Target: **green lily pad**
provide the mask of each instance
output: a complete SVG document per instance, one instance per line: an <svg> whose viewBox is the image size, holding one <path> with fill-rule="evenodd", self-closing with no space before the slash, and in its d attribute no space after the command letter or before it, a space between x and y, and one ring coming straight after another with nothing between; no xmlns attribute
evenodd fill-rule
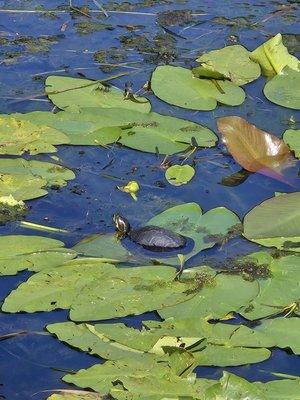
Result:
<svg viewBox="0 0 300 400"><path fill-rule="evenodd" d="M186 150L190 145L193 136L200 147L210 147L214 146L217 140L217 136L209 129L193 122L173 117L165 116L151 112L147 114L120 108L84 108L73 112L61 112L56 114L45 112L36 112L25 114L14 114L21 119L27 119L32 122L41 124L42 123L60 130L70 137L71 144L82 145L102 145L115 142L116 140L120 143L128 147L143 151L156 153L157 149L161 154L171 154Z"/></svg>
<svg viewBox="0 0 300 400"><path fill-rule="evenodd" d="M46 180L31 174L0 174L0 196L13 196L17 201L23 200L27 200L43 196L48 193L44 188L47 184Z"/></svg>
<svg viewBox="0 0 300 400"><path fill-rule="evenodd" d="M206 390L204 395L203 400L213 400L218 399L223 400L269 400L263 393L260 387L247 381L247 380L229 373L225 371L222 377L219 382L213 385Z"/></svg>
<svg viewBox="0 0 300 400"><path fill-rule="evenodd" d="M30 154L49 153L58 151L54 145L64 144L69 143L69 138L64 134L56 129L41 125L36 125L28 121L22 121L10 116L0 116L0 154L15 155L20 155L26 152Z"/></svg>
<svg viewBox="0 0 300 400"><path fill-rule="evenodd" d="M234 45L232 46L228 46L221 49L211 51L200 56L197 60L200 64L200 66L193 69L194 75L200 78L202 77L220 79L228 79L237 85L243 85L257 79L260 75L260 66L249 58L250 54L247 49L240 45Z"/></svg>
<svg viewBox="0 0 300 400"><path fill-rule="evenodd" d="M12 275L22 270L27 269L31 271L39 271L43 269L52 268L58 266L71 259L76 257L77 253L73 250L63 248L64 244L63 242L53 239L40 236L10 235L8 236L0 236L0 275Z"/></svg>
<svg viewBox="0 0 300 400"><path fill-rule="evenodd" d="M255 281L246 281L241 276L235 275L231 276L227 274L220 273L215 275L213 279L207 277L207 269L201 270L200 268L196 282L199 282L199 289L194 289L194 297L176 305L163 308L157 311L161 317L165 319L172 317L180 319L188 313L188 318L203 318L207 320L212 319L221 319L231 312L239 312L242 306L248 304L258 293L258 283ZM181 280L188 279L191 270L185 270L182 276Z"/></svg>
<svg viewBox="0 0 300 400"><path fill-rule="evenodd" d="M23 283L6 298L1 309L6 312L13 312L24 311L28 312L45 311L49 311L60 308L67 309L71 307L72 303L84 286L99 279L98 284L105 275L111 271L114 266L110 264L104 263L96 259L76 259L66 263L62 266L49 270L39 272L28 279L28 281Z"/></svg>
<svg viewBox="0 0 300 400"><path fill-rule="evenodd" d="M264 93L268 100L272 102L281 106L293 109L300 109L300 97L299 90L296 89L300 87L300 72L292 69L288 67L286 67L281 74L277 75L267 82L264 88Z"/></svg>
<svg viewBox="0 0 300 400"><path fill-rule="evenodd" d="M148 113L151 109L151 103L145 98L141 97L137 97L133 100L124 98L122 91L113 87L107 87L102 85L100 81L96 81L59 76L50 76L46 79L45 90L49 98L55 105L61 109L68 109L75 106L82 107L104 107L106 108L117 107Z"/></svg>
<svg viewBox="0 0 300 400"><path fill-rule="evenodd" d="M110 276L104 277L100 280L96 280L82 289L72 303L70 311L70 318L74 321L83 321L109 319L130 315L136 315L140 314L184 301L192 295L186 293L190 285L173 280L176 272L173 267L159 266L144 267L126 268L122 268L111 270ZM101 287L101 295L99 295L99 287Z"/></svg>
<svg viewBox="0 0 300 400"><path fill-rule="evenodd" d="M117 239L115 234L96 234L87 237L82 240L73 247L75 251L84 256L88 256L100 258L107 260L109 262L114 263L125 262L130 260L131 256L130 252L125 249Z"/></svg>
<svg viewBox="0 0 300 400"><path fill-rule="evenodd" d="M264 321L252 330L244 326L242 326L235 330L233 334L230 338L230 344L235 345L251 347L269 347L290 348L294 354L300 355L300 339L299 335L300 323L300 318L295 317L293 318L286 318L282 317L280 318L269 319Z"/></svg>
<svg viewBox="0 0 300 400"><path fill-rule="evenodd" d="M65 186L67 181L75 178L75 174L70 170L60 165L51 163L33 160L28 161L24 159L20 158L13 158L15 159L7 158L0 158L0 174L5 174L14 175L15 183L16 181L15 191L21 190L22 186L26 188L26 192L28 192L27 184L21 185L21 187L18 187L19 181L23 176L23 180L30 175L34 178L36 177L44 180L47 182L47 186ZM36 188L38 192L38 196L33 197L38 197L42 195L40 189ZM35 188L37 185L37 181L33 179L34 184Z"/></svg>
<svg viewBox="0 0 300 400"><path fill-rule="evenodd" d="M289 129L284 132L283 137L284 142L294 151L295 155L295 157L300 158L300 129L297 130L293 129Z"/></svg>
<svg viewBox="0 0 300 400"><path fill-rule="evenodd" d="M300 71L299 60L294 56L290 55L287 49L282 42L282 35L279 33L264 43L256 49L251 53L250 58L254 61L260 64L263 75L270 77L280 74L286 66L296 71Z"/></svg>
<svg viewBox="0 0 300 400"><path fill-rule="evenodd" d="M186 184L192 179L195 174L195 172L194 168L189 165L173 165L166 170L165 176L167 180L171 185L176 186L180 186L184 184Z"/></svg>
<svg viewBox="0 0 300 400"><path fill-rule="evenodd" d="M231 345L230 336L239 328L235 325L217 324L217 333L214 333L215 325L203 322L199 324L199 319L193 320L172 320L160 323L147 329L139 330L127 327L123 324L98 324L94 326L85 324L61 323L48 325L47 329L61 340L72 346L110 360L138 359L141 355L165 355L165 348L185 349L194 357L196 365L232 366L260 362L270 357L270 351L264 348L252 348L248 346ZM192 328L198 324L198 329Z"/></svg>
<svg viewBox="0 0 300 400"><path fill-rule="evenodd" d="M53 310L59 308L71 308L70 317L77 321L107 319L134 314L140 314L184 301L194 295L192 290L190 294L186 290L193 288L195 284L194 280L184 283L174 280L176 271L171 267L159 266L128 268L118 268L105 262L101 259L91 259L78 259L70 261L46 272L41 271L22 284L7 297L3 305L3 311L10 312L24 311L29 312ZM101 288L101 295L99 295L99 288Z"/></svg>
<svg viewBox="0 0 300 400"><path fill-rule="evenodd" d="M268 247L275 247L282 250L300 251L300 212L299 208L300 200L300 192L294 192L296 193L283 194L267 200L252 209L244 218L244 235L247 239Z"/></svg>
<svg viewBox="0 0 300 400"><path fill-rule="evenodd" d="M244 317L250 320L256 320L267 316L279 314L285 311L286 312L293 311L298 314L299 310L298 304L300 296L299 280L300 278L300 259L299 255L293 255L275 259L269 264L270 276L266 278L258 280L259 289L256 295L253 296L252 300L239 311ZM284 195L277 197L279 198L284 196Z"/></svg>
<svg viewBox="0 0 300 400"><path fill-rule="evenodd" d="M85 370L80 370L75 374L69 374L62 377L65 382L72 383L80 387L91 388L102 393L110 393L116 399L129 399L136 400L142 398L146 400L158 400L164 398L180 399L184 398L189 400L198 399L199 384L198 380L181 377L175 374L167 361L163 362L154 358L151 363L147 358L134 362L133 360L123 361L108 361L103 364L97 364ZM121 382L115 386L114 382Z"/></svg>
<svg viewBox="0 0 300 400"><path fill-rule="evenodd" d="M190 252L184 255L186 260L187 260L203 250L209 248L213 247L216 243L221 242L226 238L230 231L235 226L240 222L237 216L229 210L223 207L214 208L203 214L199 205L195 203L186 203L168 209L154 217L147 222L147 225L154 225L166 228L190 238L194 240L194 246ZM170 257L161 259L157 258L158 261L174 265L178 265L179 262L177 257Z"/></svg>
<svg viewBox="0 0 300 400"><path fill-rule="evenodd" d="M228 105L234 106L242 104L245 99L245 91L231 82L225 80L216 82L206 79L201 79L193 77L192 71L181 67L165 66L158 66L152 75L151 84L152 90L157 97L166 102L180 107L197 110L212 110L216 108L217 102Z"/></svg>
<svg viewBox="0 0 300 400"><path fill-rule="evenodd" d="M96 118L99 110L97 107L97 113L95 108L90 121L85 118L81 113L75 112L72 113L68 112L60 112L55 114L51 112L36 111L24 114L17 113L12 115L16 118L23 121L29 121L38 125L42 124L62 132L69 138L69 144L74 145L104 145L112 143L116 141L121 137L122 131L117 125L113 126L105 126L100 118Z"/></svg>

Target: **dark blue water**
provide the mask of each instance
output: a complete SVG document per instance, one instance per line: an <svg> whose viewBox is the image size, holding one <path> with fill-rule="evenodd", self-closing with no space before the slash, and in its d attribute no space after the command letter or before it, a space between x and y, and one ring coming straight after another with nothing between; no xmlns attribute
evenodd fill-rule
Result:
<svg viewBox="0 0 300 400"><path fill-rule="evenodd" d="M77 178L66 187L52 192L43 198L29 202L31 208L26 220L66 229L71 233L63 235L43 234L58 238L71 246L88 234L113 231L111 216L115 211L126 215L133 225L141 225L160 211L177 204L194 201L200 204L204 211L222 205L232 210L241 218L254 206L278 192L290 192L299 190L297 166L288 171L286 177L295 186L290 186L254 173L239 187L227 187L220 185L221 178L241 169L228 155L224 155L222 147L197 151L196 177L188 185L174 188L165 182L163 169L159 168L161 157L115 146L107 150L102 148L61 146L57 154L61 164L74 170ZM86 35L76 33L74 23L87 20L82 16L74 20L68 11L57 13L57 19L47 18L39 13L13 13L0 11L0 38L7 38L11 43L0 45L0 112L5 113L38 110L51 110L52 106L44 97L21 100L43 91L43 79L49 74L64 74L75 77L82 72L87 78L98 79L107 76L93 60L93 52L114 47L123 49L119 37L131 35L124 26L139 25L138 35L144 34L150 41L163 31L156 23L155 15L111 13L108 19L98 19L99 14L93 14L93 20L110 24L114 30L104 30ZM157 6L135 8L140 12L152 14L173 9L191 9L193 13L208 13L203 16L194 16L194 22L184 26L168 27L187 39L174 38L177 56L174 60L175 65L190 66L200 52L229 45L229 36L234 35L241 44L252 50L275 33L293 34L300 33L296 23L300 12L294 9L276 14L271 13L296 4L291 1L208 1L200 2L196 0L179 1L157 2ZM0 335L27 329L31 333L0 342L0 394L9 400L44 399L48 394L41 391L59 388L72 388L59 379L66 373L60 370L75 370L88 367L100 360L72 349L42 331L47 324L67 320L67 311L48 313L24 314L0 314ZM245 86L248 98L241 107L220 106L212 112L196 112L173 107L150 96L154 111L195 121L216 130L216 118L227 115L240 115L263 129L279 136L290 127L288 120L295 119L294 129L300 126L300 113L274 105L266 100L262 93L264 78ZM270 359L260 364L226 369L252 380L274 380L273 371L297 375L300 371L300 358L281 350L275 350ZM149 77L156 64L150 56L133 48L123 51L125 66L115 68L109 75L127 71L135 71L134 76L118 78L113 83L123 89L126 80L134 81L134 90L139 89ZM206 261L216 261L257 250L257 245L237 237L221 248L217 246L198 255L189 263L196 265ZM60 35L57 43L50 46L49 51L33 53L12 41L20 36L38 37L44 35ZM67 5L68 1L12 1L0 1L0 9L35 10L35 6L42 5L46 8ZM12 277L0 277L0 294L1 300L30 275L24 272ZM230 18L244 17L252 23L267 19L254 29L246 26L231 27L212 21L216 16ZM133 179L138 180L141 186L137 203L124 193L117 190L116 186ZM0 228L0 234L40 234L34 231L19 228L12 224ZM199 376L217 378L222 374L222 368L199 368ZM159 317L152 313L139 317L122 319L129 325L139 326L142 320ZM73 1L76 6L87 5L96 10L93 1ZM9 53L21 51L20 57L11 60ZM104 177L103 173L119 177L120 182ZM36 156L36 159L52 161L48 155ZM108 0L100 2L109 10ZM66 24L66 31L61 31L62 24Z"/></svg>

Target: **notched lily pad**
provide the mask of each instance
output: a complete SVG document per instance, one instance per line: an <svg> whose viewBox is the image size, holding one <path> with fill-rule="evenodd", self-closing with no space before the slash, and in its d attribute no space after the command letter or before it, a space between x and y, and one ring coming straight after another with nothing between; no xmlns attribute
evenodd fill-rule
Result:
<svg viewBox="0 0 300 400"><path fill-rule="evenodd" d="M245 91L231 82L222 80L214 81L207 79L201 79L194 77L191 70L180 67L166 66L158 66L153 73L151 81L151 86L154 93L157 97L166 102L180 107L197 110L212 110L216 108L217 102L228 105L234 106L242 104L245 98Z"/></svg>
<svg viewBox="0 0 300 400"><path fill-rule="evenodd" d="M214 50L204 54L197 59L200 64L200 66L193 69L193 74L197 77L201 78L202 77L218 79L227 79L239 86L250 82L257 79L260 75L260 66L249 58L250 54L247 49L240 45L235 45L231 46L228 46L218 50Z"/></svg>

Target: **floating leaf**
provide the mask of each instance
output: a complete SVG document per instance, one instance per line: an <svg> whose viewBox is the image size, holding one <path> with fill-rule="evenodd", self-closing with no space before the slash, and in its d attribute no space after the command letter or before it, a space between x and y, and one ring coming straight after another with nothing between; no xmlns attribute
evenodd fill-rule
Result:
<svg viewBox="0 0 300 400"><path fill-rule="evenodd" d="M266 349L255 349L247 345L243 347L238 344L233 344L231 338L240 327L233 325L219 324L215 325L204 322L199 323L199 318L192 320L184 320L172 319L155 325L150 321L145 321L146 329L139 330L127 327L123 324L98 324L94 326L85 324L76 325L70 322L47 325L47 329L61 340L72 346L110 360L138 359L147 353L150 361L152 354L164 355L168 348L187 350L193 356L195 364L204 365L231 366L259 362L266 359L270 356L270 351ZM267 344L273 345L273 341L269 340ZM251 334L251 329L245 328Z"/></svg>
<svg viewBox="0 0 300 400"><path fill-rule="evenodd" d="M117 186L118 189L126 193L129 193L134 200L137 201L137 194L140 188L138 182L136 181L130 181L124 186Z"/></svg>
<svg viewBox="0 0 300 400"><path fill-rule="evenodd" d="M90 80L59 76L50 76L46 79L45 88L46 92L49 98L55 105L61 109L67 109L75 106L82 107L104 107L108 108L117 107L148 113L151 109L151 103L145 98L141 97L137 97L133 100L124 98L122 91L113 87L104 86L100 81L94 81Z"/></svg>
<svg viewBox="0 0 300 400"><path fill-rule="evenodd" d="M230 339L230 344L235 344L240 346L255 347L271 347L290 348L294 354L300 355L300 339L299 335L300 323L300 318L283 318L277 318L266 320L264 321L252 330L243 326L236 330Z"/></svg>
<svg viewBox="0 0 300 400"><path fill-rule="evenodd" d="M281 74L277 75L273 78L267 82L264 88L264 93L268 100L272 102L281 106L293 109L300 109L300 96L298 88L300 87L300 72L294 70L288 67L286 67Z"/></svg>
<svg viewBox="0 0 300 400"><path fill-rule="evenodd" d="M297 158L300 158L300 129L297 130L291 129L284 131L283 138L284 142L289 146L294 153Z"/></svg>
<svg viewBox="0 0 300 400"><path fill-rule="evenodd" d="M22 284L7 297L3 305L3 311L9 312L24 311L29 312L53 310L59 308L71 308L70 315L73 320L92 320L107 319L150 311L169 305L173 305L192 296L185 291L194 286L194 282L183 283L174 280L175 274L174 268L166 266L126 268L117 268L110 264L104 262L100 259L76 259L54 269L40 272L33 276L26 282Z"/></svg>
<svg viewBox="0 0 300 400"><path fill-rule="evenodd" d="M269 400L264 395L261 389L257 386L240 377L236 376L225 371L220 381L206 390L204 395L203 400L213 400L218 399L223 400Z"/></svg>
<svg viewBox="0 0 300 400"><path fill-rule="evenodd" d="M72 250L63 248L64 244L60 241L53 239L40 236L10 235L8 236L0 236L0 275L12 275L22 270L27 269L31 271L39 271L43 269L56 267L73 258L76 257L76 252Z"/></svg>
<svg viewBox="0 0 300 400"><path fill-rule="evenodd" d="M113 263L124 262L129 261L131 257L130 252L125 249L117 238L115 234L95 234L85 238L72 248L80 254L85 256L101 258Z"/></svg>
<svg viewBox="0 0 300 400"><path fill-rule="evenodd" d="M234 106L242 104L245 98L244 90L229 81L220 81L214 82L207 79L201 79L193 77L192 71L181 67L165 66L158 66L153 74L151 81L151 87L157 97L166 102L180 107L197 110L212 110L216 108L217 102L228 105Z"/></svg>
<svg viewBox="0 0 300 400"><path fill-rule="evenodd" d="M260 173L264 175L270 176L276 179L283 180L281 170L291 161L291 152L287 145L280 139L273 135L261 130L240 117L234 116L224 117L218 119L218 128L222 135L223 142L225 143L228 150L235 160L239 164L248 171Z"/></svg>
<svg viewBox="0 0 300 400"><path fill-rule="evenodd" d="M251 172L250 172L243 168L243 169L240 170L228 176L224 177L222 177L220 184L225 185L223 186L228 186L232 187L237 186L241 184L247 180L247 179L251 174Z"/></svg>
<svg viewBox="0 0 300 400"><path fill-rule="evenodd" d="M76 178L75 177L74 173L70 170L60 165L51 163L33 160L28 161L24 159L20 158L13 158L15 159L7 158L0 158L0 174L8 174L13 175L16 183L15 191L19 190L25 185L24 189L29 190L26 186L25 182L20 188L18 185L19 180L22 176L24 180L30 174L32 178L37 177L42 179L46 181L48 186L54 185L58 186L62 186L66 185L66 181ZM33 197L38 197L42 195L40 190L38 187L38 196ZM35 186L37 186L37 181L33 180ZM18 199L20 197L14 197ZM1 182L0 187L1 189Z"/></svg>
<svg viewBox="0 0 300 400"><path fill-rule="evenodd" d="M16 155L20 155L24 153L34 154L45 153L51 153L57 150L53 145L65 144L69 142L69 138L64 134L56 129L41 125L36 125L28 121L22 121L10 116L0 116L0 154Z"/></svg>
<svg viewBox="0 0 300 400"><path fill-rule="evenodd" d="M294 56L290 55L287 49L282 42L282 35L279 33L264 43L252 52L250 58L254 61L260 64L262 71L263 75L268 76L274 76L281 73L283 69L287 66L291 68L296 71L300 71L299 60Z"/></svg>
<svg viewBox="0 0 300 400"><path fill-rule="evenodd" d="M67 112L62 112L55 114L44 112L36 112L25 114L16 114L18 118L27 119L33 122L46 124L62 131L69 136L72 144L83 145L88 144L92 145L112 143L117 140L124 145L142 151L157 153L157 151L163 154L171 154L186 150L190 146L193 136L200 147L211 147L215 145L217 138L215 134L207 128L193 122L173 117L165 116L151 112L147 114L119 108L84 108L73 113Z"/></svg>
<svg viewBox="0 0 300 400"><path fill-rule="evenodd" d="M186 300L189 296L186 292L190 285L174 280L175 274L174 268L163 266L142 267L111 269L111 274L103 277L101 280L95 280L78 292L76 300L73 301L70 312L70 318L75 321L80 321L108 319L129 315L137 315L149 311L159 309L168 305L173 305ZM99 289L101 286L101 295L99 295Z"/></svg>
<svg viewBox="0 0 300 400"><path fill-rule="evenodd" d="M154 225L163 227L190 238L194 240L194 245L191 251L185 255L186 261L201 251L205 249L213 247L217 243L225 239L231 229L240 222L238 218L234 213L227 209L222 207L214 208L203 214L199 205L195 203L186 203L168 209L154 217L147 222L147 225ZM178 257L159 258L160 262L174 265L178 265Z"/></svg>
<svg viewBox="0 0 300 400"><path fill-rule="evenodd" d="M234 45L232 46L228 46L218 50L214 50L204 54L197 59L200 64L200 66L193 69L194 75L198 77L205 77L219 79L228 79L237 85L243 85L257 79L260 75L260 65L252 61L249 57L250 54L247 49L240 45Z"/></svg>
<svg viewBox="0 0 300 400"><path fill-rule="evenodd" d="M6 298L2 308L3 311L10 312L27 311L25 312L45 311L49 311L60 308L65 309L69 308L83 287L99 278L98 284L105 274L110 272L114 266L109 264L104 263L96 259L80 259L67 262L64 266L57 267L53 269L39 272L28 279L28 281L23 283Z"/></svg>
<svg viewBox="0 0 300 400"><path fill-rule="evenodd" d="M8 196L12 195L17 201L23 200L27 200L43 196L48 193L44 188L47 184L46 180L28 173L29 174L24 174L0 174L0 196ZM1 170L1 160L0 162L0 172Z"/></svg>
<svg viewBox="0 0 300 400"><path fill-rule="evenodd" d="M292 256L288 256L273 260L269 266L270 273L268 277L258 280L259 288L257 295L255 295L249 304L239 311L245 318L252 320L259 319L268 316L282 313L283 312L294 312L299 314L299 306L300 290L299 286L300 274L300 257L296 255ZM284 195L277 197L280 198L284 196Z"/></svg>
<svg viewBox="0 0 300 400"><path fill-rule="evenodd" d="M180 186L184 184L186 184L192 179L195 174L195 172L194 168L189 165L173 165L166 170L165 176L167 180L171 185L176 186Z"/></svg>
<svg viewBox="0 0 300 400"><path fill-rule="evenodd" d="M268 247L275 247L282 250L300 251L300 212L299 208L300 200L300 192L294 192L296 193L283 194L267 200L255 207L245 216L244 223L244 235L247 239Z"/></svg>
<svg viewBox="0 0 300 400"><path fill-rule="evenodd" d="M241 307L246 304L257 295L258 285L255 281L251 282L245 280L240 276L235 275L231 276L225 273L218 273L212 279L204 267L198 271L195 281L194 296L182 303L172 306L166 307L158 311L160 316L165 319L172 317L181 319L188 313L189 318L221 319L229 313L234 311L238 312ZM185 270L182 275L181 280L189 279L190 270ZM238 286L239 290L235 290Z"/></svg>

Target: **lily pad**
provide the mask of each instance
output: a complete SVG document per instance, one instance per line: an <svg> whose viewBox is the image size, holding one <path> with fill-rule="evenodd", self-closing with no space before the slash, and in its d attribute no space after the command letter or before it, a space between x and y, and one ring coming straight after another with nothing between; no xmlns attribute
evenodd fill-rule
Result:
<svg viewBox="0 0 300 400"><path fill-rule="evenodd" d="M216 82L206 79L201 79L194 77L191 70L180 67L166 66L158 66L153 74L151 81L151 87L157 97L166 102L181 107L196 110L212 110L216 108L217 102L228 105L234 106L242 104L245 99L245 91L231 82L225 80L223 81L219 80Z"/></svg>
<svg viewBox="0 0 300 400"><path fill-rule="evenodd" d="M48 193L44 188L47 184L46 180L28 173L29 174L0 174L0 196L13 196L17 201L23 200L27 200L43 196ZM0 163L1 166L1 160Z"/></svg>
<svg viewBox="0 0 300 400"><path fill-rule="evenodd" d="M231 211L223 207L220 207L212 209L203 214L199 205L195 203L186 203L168 209L159 214L148 221L146 225L154 225L163 227L169 229L182 235L190 238L194 241L194 245L191 251L185 255L185 259L187 260L203 250L209 248L213 247L216 243L221 242L229 235L231 229L236 226L240 222L237 216ZM161 259L157 258L160 262L174 265L178 265L178 257L169 257Z"/></svg>
<svg viewBox="0 0 300 400"><path fill-rule="evenodd" d="M285 67L287 66L295 71L300 71L299 60L294 56L290 55L287 49L282 42L282 35L279 33L264 43L252 52L250 58L254 61L260 64L262 71L263 75L270 77L280 74Z"/></svg>
<svg viewBox="0 0 300 400"><path fill-rule="evenodd" d="M88 256L102 258L110 262L115 263L130 261L131 255L121 244L117 239L115 234L95 234L85 238L74 246L73 249L83 256Z"/></svg>
<svg viewBox="0 0 300 400"><path fill-rule="evenodd" d="M55 105L61 109L68 109L75 106L82 107L104 107L106 108L117 107L148 113L151 109L151 103L145 98L141 97L137 97L133 99L125 99L122 91L113 87L104 86L100 81L94 81L90 80L59 76L50 76L46 79L45 90L49 98Z"/></svg>
<svg viewBox="0 0 300 400"><path fill-rule="evenodd" d="M81 259L69 261L65 265L49 270L39 272L28 279L28 281L23 283L6 298L1 309L6 312L13 312L24 311L28 312L45 311L51 311L59 308L66 309L70 308L73 302L83 287L99 278L98 284L105 274L109 273L114 266L106 263L100 262L96 259Z"/></svg>
<svg viewBox="0 0 300 400"><path fill-rule="evenodd" d="M281 250L300 251L300 212L299 208L300 200L300 192L295 192L274 197L263 202L259 205L253 208L244 218L244 235L247 239L268 247L275 247Z"/></svg>
<svg viewBox="0 0 300 400"><path fill-rule="evenodd" d="M0 174L5 174L16 175L15 179L17 184L22 175L24 180L30 174L32 178L37 177L46 181L48 187L52 185L59 186L65 186L67 181L75 178L75 174L70 170L60 165L51 163L33 160L28 161L24 159L20 158L0 158ZM38 197L42 195L40 189L38 190L39 196L33 196ZM16 186L15 191L20 190L20 187ZM37 185L37 181L34 180L35 187ZM27 186L24 184L25 188Z"/></svg>
<svg viewBox="0 0 300 400"><path fill-rule="evenodd" d="M284 142L294 151L295 157L300 158L300 129L297 130L293 129L289 129L284 132L283 137Z"/></svg>
<svg viewBox="0 0 300 400"><path fill-rule="evenodd" d="M29 312L53 310L59 308L71 308L70 315L72 319L78 321L107 319L150 311L183 301L194 295L192 290L190 294L185 292L196 285L193 281L184 283L174 280L176 271L171 267L159 266L128 268L118 268L105 262L101 259L91 259L78 259L70 261L46 272L41 271L22 284L7 297L3 305L3 311L10 312L24 311Z"/></svg>
<svg viewBox="0 0 300 400"><path fill-rule="evenodd" d="M199 288L194 288L194 296L182 303L172 306L166 307L158 311L160 316L165 319L171 317L181 319L188 313L188 318L203 318L207 320L212 319L221 319L231 312L239 312L242 306L247 304L258 294L258 283L255 281L246 281L241 276L235 275L231 276L227 274L223 273L216 274L213 279L207 277L207 270L200 270L194 282L199 282ZM180 280L189 279L190 270L185 270Z"/></svg>
<svg viewBox="0 0 300 400"><path fill-rule="evenodd" d="M0 236L0 275L12 275L22 270L39 271L43 269L52 268L58 266L71 259L76 257L77 253L73 250L65 249L63 242L53 239L40 236L10 235L8 236Z"/></svg>
<svg viewBox="0 0 300 400"><path fill-rule="evenodd" d="M259 290L258 292L249 303L239 311L244 317L250 320L254 320L266 317L267 316L279 314L283 312L294 312L299 315L299 306L300 290L299 286L300 272L300 258L297 254L276 259L274 259L269 266L270 272L270 276L266 278L258 280ZM279 198L284 196L284 195L277 197Z"/></svg>
<svg viewBox="0 0 300 400"><path fill-rule="evenodd" d="M296 89L300 87L300 72L294 70L288 67L286 67L281 74L277 75L265 84L264 93L268 100L272 102L281 106L293 109L300 109L300 97L299 90Z"/></svg>
<svg viewBox="0 0 300 400"><path fill-rule="evenodd" d="M124 399L129 397L118 397L124 393L130 394L132 400L142 399L149 400L151 399L156 400L166 398L179 399L177 398L197 399L197 385L195 381L187 378L180 377L174 374L167 363L161 363L161 366L158 362L146 363L141 361L137 362L119 360L121 361L108 361L103 364L97 364L85 370L80 370L75 374L69 374L62 377L65 382L72 383L80 387L89 388L104 393L110 393L116 399ZM116 381L121 383L119 387L114 385Z"/></svg>
<svg viewBox="0 0 300 400"><path fill-rule="evenodd" d="M261 75L260 66L249 58L250 54L246 48L240 45L234 45L232 46L228 46L221 49L211 51L200 56L197 60L200 64L200 66L193 69L194 75L200 78L202 77L220 79L228 79L237 85L243 85L257 79Z"/></svg>
<svg viewBox="0 0 300 400"><path fill-rule="evenodd" d="M57 150L54 145L64 144L69 143L69 138L64 134L56 129L41 125L36 125L28 121L22 121L10 116L0 116L0 154L15 155L20 155L24 153L35 154L56 152Z"/></svg>
<svg viewBox="0 0 300 400"><path fill-rule="evenodd" d="M257 349L231 344L230 336L239 328L233 325L220 324L214 336L214 325L204 322L199 324L199 319L191 320L170 320L161 323L154 327L150 325L150 329L139 330L127 327L123 324L98 324L94 326L85 324L61 323L48 325L47 329L61 340L72 346L107 359L114 360L137 359L148 354L150 360L152 355L164 355L168 347L180 350L186 349L194 358L195 365L201 365L232 366L263 361L270 356L270 351L263 348ZM198 329L194 328L198 321ZM207 332L211 337L206 337ZM212 325L206 330L206 326Z"/></svg>
<svg viewBox="0 0 300 400"><path fill-rule="evenodd" d="M186 184L192 179L195 174L195 172L194 168L189 165L173 165L166 170L165 176L167 180L171 185L176 186L180 186Z"/></svg>
<svg viewBox="0 0 300 400"><path fill-rule="evenodd" d="M70 137L71 144L84 145L102 145L115 142L116 140L120 143L128 147L143 151L156 153L158 151L162 154L171 154L186 150L190 145L193 136L200 147L213 147L218 139L212 131L205 127L190 121L173 117L165 116L152 112L146 114L144 113L118 108L84 108L73 112L62 112L55 114L44 112L36 112L25 114L16 114L18 118L27 119L33 122L46 124L60 130Z"/></svg>

